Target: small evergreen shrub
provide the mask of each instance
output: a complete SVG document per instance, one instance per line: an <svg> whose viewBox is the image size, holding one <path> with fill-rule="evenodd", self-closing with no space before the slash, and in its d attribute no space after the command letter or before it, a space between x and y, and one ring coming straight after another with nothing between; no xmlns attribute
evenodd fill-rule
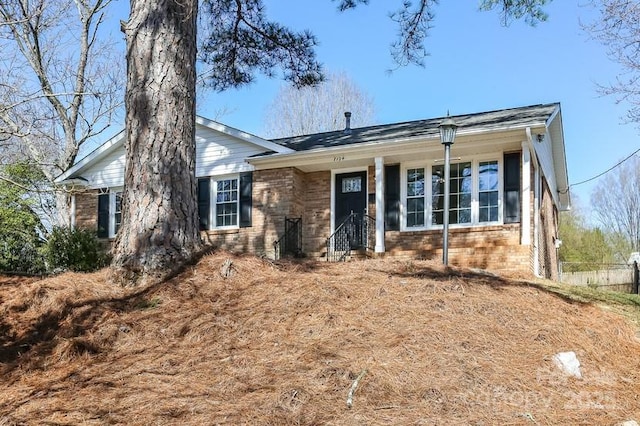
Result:
<svg viewBox="0 0 640 426"><path fill-rule="evenodd" d="M35 165L25 162L19 162L11 164L0 165L0 182L0 271L4 272L24 274L44 274L46 269L42 251L43 241L42 237L46 232L35 207L38 203L35 193L30 191L29 188L38 188L44 180L44 176Z"/></svg>
<svg viewBox="0 0 640 426"><path fill-rule="evenodd" d="M86 229L74 229L62 227L56 227L52 231L45 247L46 258L49 271L64 270L69 270L77 272L92 272L104 266L108 263L108 258L94 232Z"/></svg>
<svg viewBox="0 0 640 426"><path fill-rule="evenodd" d="M33 275L40 275L46 272L45 260L42 253L40 241L35 239L19 238L14 235L4 235L0 237L0 271L12 273L17 273Z"/></svg>

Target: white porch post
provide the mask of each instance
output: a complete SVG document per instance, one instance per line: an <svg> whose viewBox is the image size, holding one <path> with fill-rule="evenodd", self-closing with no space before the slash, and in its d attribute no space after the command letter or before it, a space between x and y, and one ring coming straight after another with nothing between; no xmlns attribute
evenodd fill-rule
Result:
<svg viewBox="0 0 640 426"><path fill-rule="evenodd" d="M522 199L521 207L522 211L521 224L522 229L521 240L521 245L531 245L531 155L528 144L526 141L522 143L522 182L521 201Z"/></svg>
<svg viewBox="0 0 640 426"><path fill-rule="evenodd" d="M384 157L375 157L375 188L376 212L375 250L376 253L385 253L384 228L384 221L385 205L384 201L385 197L384 190Z"/></svg>

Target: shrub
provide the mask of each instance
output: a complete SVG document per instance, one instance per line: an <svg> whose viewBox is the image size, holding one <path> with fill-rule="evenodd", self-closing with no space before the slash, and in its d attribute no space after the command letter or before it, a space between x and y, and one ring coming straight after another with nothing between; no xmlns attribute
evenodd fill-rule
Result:
<svg viewBox="0 0 640 426"><path fill-rule="evenodd" d="M79 272L89 272L94 271L104 266L108 263L108 258L94 232L86 229L74 229L62 227L56 227L52 231L46 244L45 251L49 270L53 271L58 270L69 270Z"/></svg>
<svg viewBox="0 0 640 426"><path fill-rule="evenodd" d="M45 260L41 248L41 243L38 239L16 238L16 235L7 234L0 236L0 271L15 273L32 274L38 275L46 272Z"/></svg>
<svg viewBox="0 0 640 426"><path fill-rule="evenodd" d="M45 232L36 208L37 203L30 188L36 188L43 178L36 167L28 163L18 163L0 166L0 194L0 271L29 274L41 274L45 272L45 264L41 249L43 243L42 236Z"/></svg>

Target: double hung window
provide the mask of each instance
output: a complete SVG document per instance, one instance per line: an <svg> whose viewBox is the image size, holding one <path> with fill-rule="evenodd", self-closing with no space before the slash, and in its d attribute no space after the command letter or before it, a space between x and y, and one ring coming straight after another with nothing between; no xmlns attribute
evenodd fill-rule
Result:
<svg viewBox="0 0 640 426"><path fill-rule="evenodd" d="M246 172L238 175L218 177L207 177L198 179L198 207L201 230L234 228L251 226L252 206L252 172Z"/></svg>
<svg viewBox="0 0 640 426"><path fill-rule="evenodd" d="M121 188L116 190L106 190L98 196L98 238L114 238L119 230L122 222L122 192Z"/></svg>
<svg viewBox="0 0 640 426"><path fill-rule="evenodd" d="M214 181L214 187L215 203L213 203L214 210L215 224L215 228L238 226L238 205L239 201L238 190L238 178L230 178Z"/></svg>

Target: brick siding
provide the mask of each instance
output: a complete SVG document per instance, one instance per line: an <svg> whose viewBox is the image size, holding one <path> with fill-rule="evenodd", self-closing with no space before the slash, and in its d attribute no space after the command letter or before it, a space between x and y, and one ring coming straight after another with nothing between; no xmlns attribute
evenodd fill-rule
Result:
<svg viewBox="0 0 640 426"><path fill-rule="evenodd" d="M250 252L271 257L274 253L273 243L284 234L285 217L301 217L303 226L302 235L303 252L310 257L326 258L326 242L331 230L331 171L305 173L295 168L254 171L252 192L253 198L252 227L227 230L211 230L202 232L203 240L212 246L240 252ZM449 261L453 265L532 274L532 246L520 246L521 224L508 225L450 229L449 246ZM386 256L396 256L412 258L442 259L442 230L437 230L410 232L389 231L385 233ZM540 243L540 259L544 266L545 275L551 278L557 275L557 260L553 243L557 226L557 212L552 204L548 187L544 185L541 226L544 230ZM87 191L76 195L76 226L89 229L97 229L97 191ZM368 194L375 194L375 175L373 167L368 168ZM368 203L369 215L375 216L375 203ZM533 229L533 197L530 205Z"/></svg>
<svg viewBox="0 0 640 426"><path fill-rule="evenodd" d="M540 274L544 277L554 280L558 280L559 273L558 268L558 260L557 251L555 247L555 239L557 238L558 222L558 212L556 207L554 206L551 193L546 181L543 180L542 191L542 199L540 211L539 243L539 252Z"/></svg>
<svg viewBox="0 0 640 426"><path fill-rule="evenodd" d="M449 228L449 249L448 254L449 264L453 265L478 268L531 274L529 248L520 244L520 224L509 224L505 225L465 228ZM385 233L386 255L412 258L431 259L442 259L442 253L443 237L442 230L430 230L410 232L389 231Z"/></svg>
<svg viewBox="0 0 640 426"><path fill-rule="evenodd" d="M294 195L300 186L300 173L292 168L283 168L253 172L252 191L252 226L243 228L226 230L210 230L202 232L203 240L209 245L239 252L250 252L271 257L274 255L274 243L283 235L285 217L295 217L300 215L299 211L301 202Z"/></svg>
<svg viewBox="0 0 640 426"><path fill-rule="evenodd" d="M322 171L309 173L305 175L305 180L303 226L303 251L308 255L315 257L320 257L326 255L326 239L330 236L331 228L331 216L330 212L331 200L331 171Z"/></svg>
<svg viewBox="0 0 640 426"><path fill-rule="evenodd" d="M87 190L75 193L75 202L76 206L75 219L75 228L92 230L97 232L98 200L99 190Z"/></svg>

